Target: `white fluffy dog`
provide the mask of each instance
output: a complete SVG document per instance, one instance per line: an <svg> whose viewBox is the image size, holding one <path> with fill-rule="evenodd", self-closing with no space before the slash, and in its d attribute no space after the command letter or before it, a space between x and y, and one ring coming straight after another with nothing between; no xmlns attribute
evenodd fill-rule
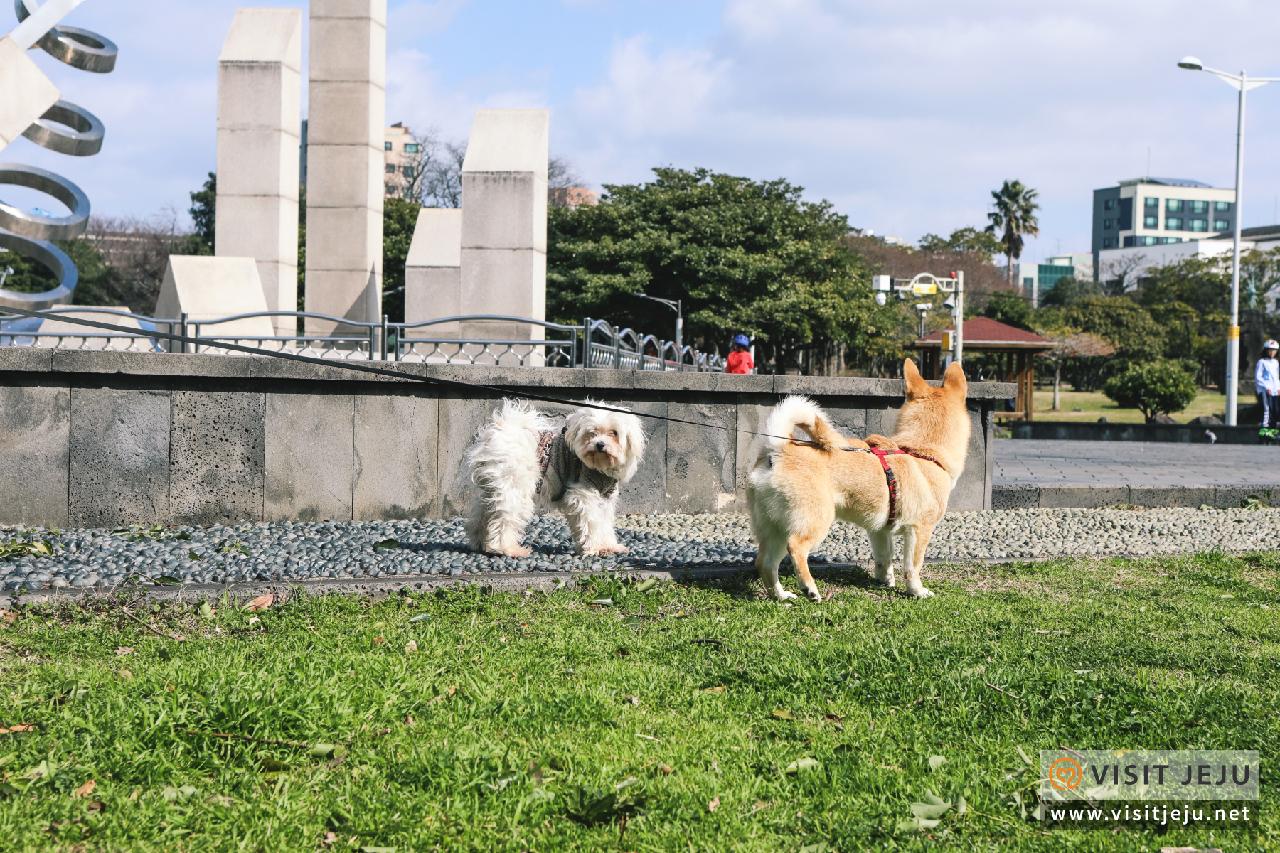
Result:
<svg viewBox="0 0 1280 853"><path fill-rule="evenodd" d="M590 555L626 553L615 537L614 523L619 487L635 474L644 451L645 437L635 414L580 408L564 418L562 425L531 408L524 402L507 399L484 426L464 457L477 489L466 524L469 542L476 551L513 557L527 557L532 552L521 544L524 531L539 506L558 509L566 518L578 552Z"/></svg>

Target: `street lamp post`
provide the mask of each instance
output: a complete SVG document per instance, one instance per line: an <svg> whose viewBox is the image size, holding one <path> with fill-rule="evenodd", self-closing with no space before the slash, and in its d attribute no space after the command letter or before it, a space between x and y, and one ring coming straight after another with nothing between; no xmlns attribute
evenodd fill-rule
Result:
<svg viewBox="0 0 1280 853"><path fill-rule="evenodd" d="M665 305L676 313L675 342L677 349L677 357L682 359L683 339L683 323L682 300L673 300L651 296L646 294L636 293L636 297L652 301Z"/></svg>
<svg viewBox="0 0 1280 853"><path fill-rule="evenodd" d="M1242 224L1243 140L1246 92L1272 82L1280 81L1277 77L1249 77L1245 71L1235 74L1204 66L1200 60L1193 56L1186 56L1177 63L1179 68L1210 73L1235 88L1238 94L1236 160L1230 320L1227 344L1225 423L1231 427L1237 424L1239 352L1239 332L1240 245Z"/></svg>

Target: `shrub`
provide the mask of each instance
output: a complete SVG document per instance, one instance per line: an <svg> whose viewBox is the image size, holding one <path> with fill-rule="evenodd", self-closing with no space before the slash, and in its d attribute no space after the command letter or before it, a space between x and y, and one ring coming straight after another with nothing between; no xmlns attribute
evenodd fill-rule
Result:
<svg viewBox="0 0 1280 853"><path fill-rule="evenodd" d="M1140 409L1147 423L1152 423L1158 414L1168 414L1185 409L1195 397L1197 388L1193 376L1180 363L1166 360L1153 360L1132 364L1109 379L1104 386L1104 393L1120 406Z"/></svg>

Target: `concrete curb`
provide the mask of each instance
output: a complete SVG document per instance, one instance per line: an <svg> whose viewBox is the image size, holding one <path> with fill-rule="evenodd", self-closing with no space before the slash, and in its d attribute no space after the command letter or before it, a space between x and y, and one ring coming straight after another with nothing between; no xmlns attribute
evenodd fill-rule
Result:
<svg viewBox="0 0 1280 853"><path fill-rule="evenodd" d="M1147 507L1175 507L1198 508L1205 505L1218 509L1240 508L1250 498L1260 499L1270 506L1280 506L1280 484L1257 485L1150 487L1124 485L1110 486L1037 486L1028 484L994 485L992 492L992 509L999 510L1033 508L1100 508L1120 506Z"/></svg>

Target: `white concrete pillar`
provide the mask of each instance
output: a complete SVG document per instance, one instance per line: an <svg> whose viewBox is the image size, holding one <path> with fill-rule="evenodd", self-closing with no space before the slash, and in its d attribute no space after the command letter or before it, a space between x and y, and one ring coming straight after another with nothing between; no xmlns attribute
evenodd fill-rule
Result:
<svg viewBox="0 0 1280 853"><path fill-rule="evenodd" d="M423 208L419 213L406 262L405 277L405 321L409 323L426 321L460 314L463 310L460 269L461 253L462 210ZM409 337L456 337L460 331L456 324L430 326L420 331L410 331Z"/></svg>
<svg viewBox="0 0 1280 853"><path fill-rule="evenodd" d="M310 0L309 106L307 164L307 238L305 303L308 310L364 321L377 321L381 317L386 46L386 0ZM318 335L332 330L333 324L311 321L307 329Z"/></svg>
<svg viewBox="0 0 1280 853"><path fill-rule="evenodd" d="M475 117L463 166L463 196L461 244L462 313L515 315L545 320L547 190L549 111L539 110L480 110ZM468 324L464 332L475 336L510 338L543 338L542 330L522 325Z"/></svg>
<svg viewBox="0 0 1280 853"><path fill-rule="evenodd" d="M217 152L216 256L223 257L252 257L256 262L268 310L297 310L297 252L299 209L299 152L301 125L301 11L288 9L242 9L237 12L219 58ZM277 317L272 324L278 335L296 335L296 320Z"/></svg>

